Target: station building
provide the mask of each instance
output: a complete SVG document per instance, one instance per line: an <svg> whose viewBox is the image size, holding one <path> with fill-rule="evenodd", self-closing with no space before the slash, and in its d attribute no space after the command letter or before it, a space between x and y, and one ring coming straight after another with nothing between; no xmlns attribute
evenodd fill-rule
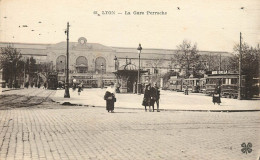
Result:
<svg viewBox="0 0 260 160"><path fill-rule="evenodd" d="M126 78L121 78L115 73L119 70L138 70L139 64L139 56L137 48L115 47L106 46L98 43L89 43L86 38L80 37L77 42L69 42L69 69L70 73L69 76L70 82L74 81L83 82L86 87L99 87L103 85L107 85L111 82L118 82L122 85L128 88L134 84L138 80L135 78L130 81ZM67 42L65 41L54 44L43 44L21 43L10 43L0 42L0 47L5 47L8 45L18 49L25 58L33 57L37 63L49 63L51 68L57 72L59 81L65 81L66 52ZM180 71L173 62L172 64L176 50L168 49L152 49L143 47L143 48L140 54L140 69L146 72L142 72L140 80L142 84L147 81L151 82L153 77L159 78L170 70ZM221 52L199 51L199 54L214 54L231 55L227 52ZM129 91L127 89L123 92L132 92L134 87L130 87Z"/></svg>

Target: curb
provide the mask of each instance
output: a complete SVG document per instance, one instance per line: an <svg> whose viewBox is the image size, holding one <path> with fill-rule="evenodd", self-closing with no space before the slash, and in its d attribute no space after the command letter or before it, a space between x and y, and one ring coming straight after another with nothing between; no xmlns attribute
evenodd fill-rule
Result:
<svg viewBox="0 0 260 160"><path fill-rule="evenodd" d="M14 88L16 89L12 89L2 90L2 92L5 92L15 90L20 90L25 88Z"/></svg>
<svg viewBox="0 0 260 160"><path fill-rule="evenodd" d="M181 111L196 112L256 112L260 111L260 110L191 110L175 109L160 109L160 111L167 111L172 112L177 111ZM55 102L58 103L61 105L79 106L93 107L102 108L107 108L104 106L99 106L91 105L77 104L73 104L69 102L65 102L61 103L59 102ZM120 107L114 107L120 109L140 110L144 110L144 108L136 108Z"/></svg>

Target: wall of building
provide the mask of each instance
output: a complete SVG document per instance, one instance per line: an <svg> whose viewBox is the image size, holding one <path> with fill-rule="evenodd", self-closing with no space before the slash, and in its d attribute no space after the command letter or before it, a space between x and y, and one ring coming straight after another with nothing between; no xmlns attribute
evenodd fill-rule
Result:
<svg viewBox="0 0 260 160"><path fill-rule="evenodd" d="M138 67L139 66L138 53L136 48L112 47L105 46L101 44L95 43L88 43L86 38L82 37L76 42L69 42L69 68L71 73L70 78L72 81L72 77L82 75L91 76L97 79L101 79L101 75L103 79L110 79L114 78L113 73L111 73L115 71L115 63L114 59L117 58L119 65L119 67L126 64L130 62ZM27 57L34 57L38 63L45 62L51 62L54 69L61 68L65 67L67 43L63 42L53 44L40 44L18 43L0 43L0 47L5 47L9 45L20 50L23 56ZM160 76L166 73L170 70L178 70L172 61L177 50L161 49L151 49L143 48L143 49L140 55L141 59L140 64L140 68L148 71L147 75L156 75ZM219 52L201 51L198 53L203 55L208 54L222 54L226 56L231 54L226 52ZM80 71L76 68L80 65L87 65L87 69L86 73L77 73ZM77 59L80 57L86 57L87 63L77 64ZM104 64L103 71L102 76L100 71L102 62ZM65 76L64 72L59 74L60 78ZM59 57L64 57L61 63ZM105 61L100 61L103 57Z"/></svg>

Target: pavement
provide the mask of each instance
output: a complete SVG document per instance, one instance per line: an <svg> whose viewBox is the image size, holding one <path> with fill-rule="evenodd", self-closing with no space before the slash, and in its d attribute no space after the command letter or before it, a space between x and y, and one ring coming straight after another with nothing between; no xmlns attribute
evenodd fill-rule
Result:
<svg viewBox="0 0 260 160"><path fill-rule="evenodd" d="M257 112L222 113L217 112L162 112L158 113L144 112L140 110L121 109L117 109L115 113L108 113L102 108L84 107L74 106L66 109L62 106L59 108L48 109L42 108L22 108L10 110L0 110L0 160L22 159L27 160L31 159L50 160L66 159L77 160L159 160L184 160L188 159L209 160L233 160L237 159L246 160L258 160L260 157L260 131L259 127L260 121L259 116ZM246 147L241 146L242 143L252 143L252 153L244 153L240 150Z"/></svg>
<svg viewBox="0 0 260 160"><path fill-rule="evenodd" d="M253 111L260 111L260 100L241 100L225 98L221 99L222 103L220 105L212 103L212 97L205 95L201 93L191 93L188 95L184 95L183 92L178 92L161 90L160 106L160 110L163 111L171 110L174 111L197 111L226 112ZM51 98L55 101L61 104L84 105L105 107L105 100L103 99L105 91L105 89L96 88L94 89L84 89L79 96L77 90L74 91L70 88L70 98L63 98L65 90L57 90L55 94ZM118 93L116 95L117 101L115 104L115 108L136 109L145 109L141 104L142 103L143 95L131 94L124 94Z"/></svg>
<svg viewBox="0 0 260 160"><path fill-rule="evenodd" d="M0 93L3 92L14 90L19 90L24 88L4 88L0 87Z"/></svg>
<svg viewBox="0 0 260 160"><path fill-rule="evenodd" d="M44 160L60 159L83 160L130 160L134 159L139 160L184 160L188 159L211 160L232 160L236 159L247 160L256 160L260 159L260 121L259 112L186 112L182 111L154 112L144 112L143 108L139 109L116 108L115 113L108 113L104 107L92 107L88 105L76 106L61 105L55 102L49 101L45 101L46 98L55 96L59 91L39 89L26 89L4 92L0 97L1 106L12 104L18 105L24 101L27 103L41 101L35 105L29 105L24 107L8 108L3 107L0 111L0 160L7 160L20 159L27 160L31 159ZM90 90L84 90L80 98L85 92L89 94ZM117 94L119 100L121 94ZM33 97L26 100L25 97ZM74 93L71 92L72 100ZM242 147L243 142L247 145ZM100 94L105 91L101 89ZM17 97L10 97L17 94Z"/></svg>

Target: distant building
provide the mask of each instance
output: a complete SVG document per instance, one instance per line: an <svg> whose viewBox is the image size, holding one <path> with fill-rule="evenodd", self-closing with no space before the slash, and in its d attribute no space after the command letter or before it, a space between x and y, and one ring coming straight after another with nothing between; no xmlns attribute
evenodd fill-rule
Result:
<svg viewBox="0 0 260 160"><path fill-rule="evenodd" d="M78 42L69 42L69 57L70 83L74 78L78 82L83 81L85 85L90 86L94 84L99 87L102 85L101 81L103 80L104 85L106 85L113 80L115 83L115 77L116 65L120 68L122 66L130 63L138 68L138 55L137 48L111 47L96 43L88 43L86 38L82 37L78 39ZM57 71L59 76L58 78L61 82L65 80L66 50L67 45L66 41L54 44L42 44L20 43L10 43L0 42L0 47L6 47L7 45L11 45L21 51L22 55L28 58L33 56L37 63L42 63L46 62L50 63L52 68ZM177 50L163 49L151 49L143 47L141 54L140 68L148 72L142 75L141 80L142 82L147 81L152 81L151 77L156 75L156 77L160 78L160 76L166 73L170 70L180 71L178 67L171 62ZM199 51L199 54L215 54L230 55L230 53L224 52L215 52ZM115 56L117 60L115 62Z"/></svg>

